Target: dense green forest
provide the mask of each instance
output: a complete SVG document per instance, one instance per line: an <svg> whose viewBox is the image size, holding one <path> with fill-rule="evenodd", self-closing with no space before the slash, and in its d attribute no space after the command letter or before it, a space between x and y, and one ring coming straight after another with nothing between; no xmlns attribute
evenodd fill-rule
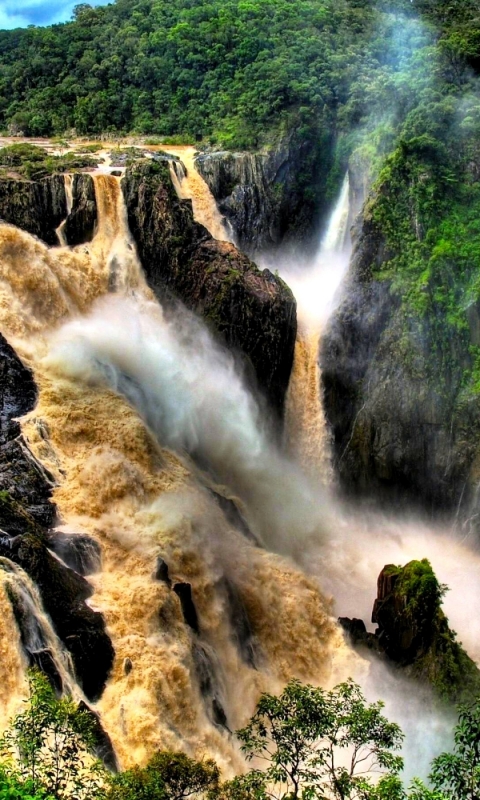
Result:
<svg viewBox="0 0 480 800"><path fill-rule="evenodd" d="M415 0L377 0L188 0L117 0L115 4L94 8L85 3L76 7L74 21L50 27L0 31L0 129L36 136L61 134L73 129L80 135L107 132L134 132L150 135L179 135L210 140L231 147L256 147L291 125L307 134L348 133L380 119L392 124L420 102L431 102L460 88L463 93L470 80L469 68L480 63L480 32L478 4L472 0Z"/></svg>

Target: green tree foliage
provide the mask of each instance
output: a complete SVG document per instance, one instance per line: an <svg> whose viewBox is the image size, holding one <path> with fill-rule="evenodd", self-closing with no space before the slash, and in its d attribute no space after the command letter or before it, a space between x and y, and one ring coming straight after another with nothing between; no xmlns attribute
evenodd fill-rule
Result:
<svg viewBox="0 0 480 800"><path fill-rule="evenodd" d="M325 130L347 135L360 125L380 122L386 113L403 116L428 94L449 93L452 81L467 89L471 82L467 68L480 54L476 3L445 3L402 0L295 0L117 0L111 5L93 8L87 4L78 5L72 22L47 28L0 31L0 127L33 136L50 135L74 128L81 134L133 130L143 134L205 136L235 147L255 147L273 132L290 127L318 137ZM424 15L425 24L419 24L414 12Z"/></svg>
<svg viewBox="0 0 480 800"><path fill-rule="evenodd" d="M17 777L7 773L4 769L0 767L0 800L49 800L43 789L35 788L29 780L23 781Z"/></svg>
<svg viewBox="0 0 480 800"><path fill-rule="evenodd" d="M112 778L110 787L105 800L182 800L216 794L219 783L219 770L216 764L211 759L198 762L190 758L184 753L165 752L156 753L145 768L135 767Z"/></svg>
<svg viewBox="0 0 480 800"><path fill-rule="evenodd" d="M255 714L248 725L237 733L247 759L266 762L265 770L255 769L245 776L239 777L225 786L225 796L231 800L253 797L261 799L267 796L296 799L331 798L338 800L385 797L400 785L395 777L402 767L402 760L396 753L403 739L400 728L382 715L382 702L368 704L359 687L351 681L341 684L330 692L292 680L280 696L262 694ZM376 788L371 776L376 773L386 773Z"/></svg>
<svg viewBox="0 0 480 800"><path fill-rule="evenodd" d="M27 793L45 795L58 800L90 800L99 793L104 781L103 769L91 755L95 742L91 719L87 712L79 709L71 698L57 698L48 680L40 672L32 671L29 675L30 696L23 711L12 720L0 743L3 760L1 775L20 791L26 786Z"/></svg>

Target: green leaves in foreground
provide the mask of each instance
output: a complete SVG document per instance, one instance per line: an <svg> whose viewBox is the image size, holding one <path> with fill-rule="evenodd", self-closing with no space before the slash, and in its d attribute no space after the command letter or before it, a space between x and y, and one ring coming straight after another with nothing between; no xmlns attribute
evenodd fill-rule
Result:
<svg viewBox="0 0 480 800"><path fill-rule="evenodd" d="M331 691L302 684L295 680L290 682L279 697L267 694L262 695L250 724L237 733L242 743L242 749L248 759L264 760L267 768L235 779L227 788L227 794L234 800L239 800L240 795L261 797L267 793L276 797L303 798L335 798L339 800L380 796L370 776L387 772L391 787L399 785L394 778L403 766L402 758L396 754L402 743L403 735L398 725L389 722L382 714L382 702L368 704L358 686L351 681L341 684Z"/></svg>
<svg viewBox="0 0 480 800"><path fill-rule="evenodd" d="M215 795L218 789L220 772L214 761L210 760L198 762L190 758L184 753L164 752L156 753L145 768L136 767L111 778L111 787L107 795L107 800L183 800L187 798L208 795Z"/></svg>
<svg viewBox="0 0 480 800"><path fill-rule="evenodd" d="M104 770L91 755L94 745L94 737L91 718L87 712L79 709L71 698L64 697L58 700L46 677L33 670L29 675L30 694L25 710L14 718L0 742L0 751L4 759L0 779L6 781L1 789L8 798L38 796L66 800L71 797L77 800L89 800L99 794L103 783Z"/></svg>

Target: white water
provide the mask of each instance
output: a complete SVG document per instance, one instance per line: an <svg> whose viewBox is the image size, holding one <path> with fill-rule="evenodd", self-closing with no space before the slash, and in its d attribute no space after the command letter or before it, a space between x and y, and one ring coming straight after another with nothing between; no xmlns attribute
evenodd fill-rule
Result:
<svg viewBox="0 0 480 800"><path fill-rule="evenodd" d="M351 252L350 232L348 228L350 205L349 191L350 189L348 172L344 179L340 193L330 218L326 233L322 236L317 253L309 262L300 257L297 263L280 262L278 269L281 275L291 288L297 301L297 312L300 332L308 331L319 335L339 300L342 283L347 271Z"/></svg>

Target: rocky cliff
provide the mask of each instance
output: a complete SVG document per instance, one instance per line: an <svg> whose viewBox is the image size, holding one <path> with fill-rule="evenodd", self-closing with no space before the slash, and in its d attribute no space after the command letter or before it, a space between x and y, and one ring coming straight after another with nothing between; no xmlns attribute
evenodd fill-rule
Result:
<svg viewBox="0 0 480 800"><path fill-rule="evenodd" d="M314 237L321 219L328 209L326 190L328 173L332 165L333 142L321 137L315 142L291 134L267 151L258 153L211 152L199 155L196 160L197 169L204 178L217 201L220 211L230 223L238 247L253 257L264 251L270 251L282 244L300 243L305 248Z"/></svg>
<svg viewBox="0 0 480 800"><path fill-rule="evenodd" d="M414 504L430 512L460 513L463 518L476 518L480 455L480 398L478 390L478 266L474 195L480 184L468 168L464 168L463 183L452 180L446 166L438 166L438 152L419 143L401 147L391 158L364 210L343 300L329 324L322 343L321 360L327 420L332 428L335 460L342 484L347 493L380 497L389 502ZM454 155L443 156L450 168Z"/></svg>
<svg viewBox="0 0 480 800"><path fill-rule="evenodd" d="M190 309L200 314L223 339L228 346L241 355L252 368L250 372L274 409L281 413L291 371L296 333L296 310L295 301L288 287L268 270L261 271L231 244L213 240L205 229L194 221L190 201L178 200L170 177L169 160L161 160L138 163L128 169L122 184L128 215L129 226L136 243L147 281L161 301L177 297Z"/></svg>
<svg viewBox="0 0 480 800"><path fill-rule="evenodd" d="M78 173L72 177L72 207L69 214L64 175L57 174L35 181L4 178L0 178L0 220L17 226L41 239L48 245L58 245L59 241L56 231L60 224L65 221L64 232L68 245L75 245L92 240L97 214L93 181L90 175Z"/></svg>
<svg viewBox="0 0 480 800"><path fill-rule="evenodd" d="M405 674L431 685L438 695L453 702L467 701L477 696L480 689L480 671L458 642L441 607L444 588L438 582L429 561L412 561L403 568L392 565L385 566L378 578L377 597L373 608L372 621L378 625L375 634L368 633L364 621L341 618L340 622L355 646L362 648L368 648L391 664L402 668Z"/></svg>

